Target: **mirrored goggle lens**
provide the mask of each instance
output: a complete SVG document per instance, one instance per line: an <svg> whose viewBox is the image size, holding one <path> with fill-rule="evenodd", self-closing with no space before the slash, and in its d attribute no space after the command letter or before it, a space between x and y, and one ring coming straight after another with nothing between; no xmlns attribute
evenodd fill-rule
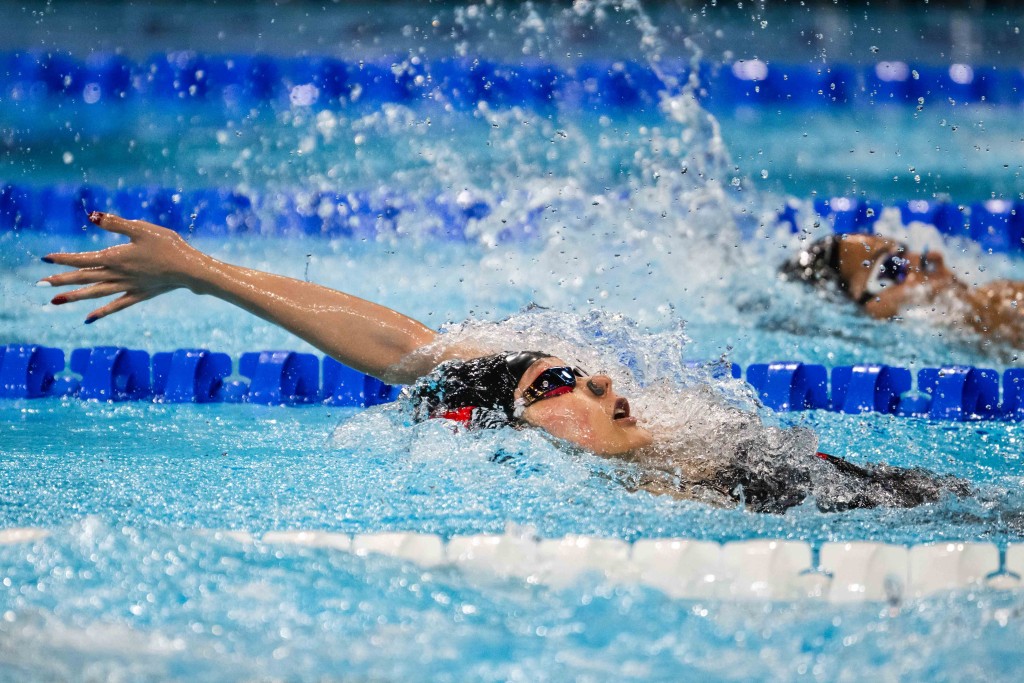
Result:
<svg viewBox="0 0 1024 683"><path fill-rule="evenodd" d="M880 268L879 275L879 279L886 279L898 284L902 284L906 280L909 269L909 261L906 259L897 255L891 255L884 260Z"/></svg>
<svg viewBox="0 0 1024 683"><path fill-rule="evenodd" d="M901 284L906 281L910 266L910 261L896 253L891 253L878 258L873 268L871 275L865 286L865 296L875 296L888 286Z"/></svg>
<svg viewBox="0 0 1024 683"><path fill-rule="evenodd" d="M544 370L524 392L524 397L527 405L543 399L549 398L570 392L576 388L576 378L584 376L583 372L575 368L565 367L555 367Z"/></svg>

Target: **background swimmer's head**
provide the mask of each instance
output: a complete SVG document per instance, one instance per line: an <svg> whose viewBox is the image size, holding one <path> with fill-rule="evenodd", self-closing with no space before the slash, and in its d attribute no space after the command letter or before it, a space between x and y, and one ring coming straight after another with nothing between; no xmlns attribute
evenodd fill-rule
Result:
<svg viewBox="0 0 1024 683"><path fill-rule="evenodd" d="M887 238L873 235L856 234L828 237L814 242L780 267L780 274L784 279L803 282L825 291L838 291L862 307L873 317L886 318L894 316L913 301L913 293L934 294L956 284L956 280L946 266L941 253L935 251L920 253L910 251L906 245Z"/></svg>
<svg viewBox="0 0 1024 683"><path fill-rule="evenodd" d="M784 279L804 283L828 291L836 289L844 291L846 286L841 276L839 263L841 236L835 235L818 240L807 246L780 267L780 274Z"/></svg>
<svg viewBox="0 0 1024 683"><path fill-rule="evenodd" d="M409 392L416 403L416 419L439 418L453 419L472 428L495 428L507 425L527 425L539 427L554 436L601 455L621 455L651 445L651 434L637 425L636 418L630 414L629 402L615 393L611 378L604 375L587 376L578 370L579 383L572 377L573 386L532 401L525 400L529 391L548 369L566 367L564 361L540 352L517 352L492 355L465 361L457 360L444 363L418 382Z"/></svg>

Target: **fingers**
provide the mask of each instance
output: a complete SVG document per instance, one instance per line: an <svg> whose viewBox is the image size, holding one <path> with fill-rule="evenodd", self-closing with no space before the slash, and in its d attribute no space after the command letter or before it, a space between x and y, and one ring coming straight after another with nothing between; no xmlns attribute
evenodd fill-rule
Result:
<svg viewBox="0 0 1024 683"><path fill-rule="evenodd" d="M52 304L57 305L74 302L82 300L100 298L126 291L127 285L122 283L112 282L103 282L57 295L51 301Z"/></svg>
<svg viewBox="0 0 1024 683"><path fill-rule="evenodd" d="M88 215L89 220L104 230L134 238L142 233L144 223L140 221L129 221L113 214L93 211ZM43 262L82 268L100 266L105 250L91 252L75 253L52 253L43 257Z"/></svg>
<svg viewBox="0 0 1024 683"><path fill-rule="evenodd" d="M130 238L136 237L140 231L139 222L135 221L127 220L113 214L95 211L89 214L88 219L101 228L110 232L124 235Z"/></svg>
<svg viewBox="0 0 1024 683"><path fill-rule="evenodd" d="M85 268L58 274L41 279L39 282L48 284L54 287L59 287L73 285L88 284L113 280L115 276L110 270L104 267L95 267L91 268Z"/></svg>
<svg viewBox="0 0 1024 683"><path fill-rule="evenodd" d="M127 293L122 296L107 304L91 312L85 319L85 324L90 324L102 318L125 309L133 305L151 297L153 295L141 295L137 293Z"/></svg>
<svg viewBox="0 0 1024 683"><path fill-rule="evenodd" d="M44 256L42 260L47 263L69 266L79 268L91 268L103 266L103 251L95 251L93 252L71 253L54 253Z"/></svg>

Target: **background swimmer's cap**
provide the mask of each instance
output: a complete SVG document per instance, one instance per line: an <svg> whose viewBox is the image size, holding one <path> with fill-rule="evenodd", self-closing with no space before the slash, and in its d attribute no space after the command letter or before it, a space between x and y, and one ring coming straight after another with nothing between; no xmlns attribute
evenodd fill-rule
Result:
<svg viewBox="0 0 1024 683"><path fill-rule="evenodd" d="M842 236L834 235L815 241L781 266L779 272L784 279L793 281L802 282L823 290L834 289L845 292L848 285L841 275L839 260Z"/></svg>
<svg viewBox="0 0 1024 683"><path fill-rule="evenodd" d="M551 356L543 352L526 351L498 354L467 360L455 360L442 363L433 372L419 380L410 390L411 397L418 402L416 408L417 418L446 417L459 420L475 427L500 427L513 421L515 409L514 393L522 376L537 360Z"/></svg>

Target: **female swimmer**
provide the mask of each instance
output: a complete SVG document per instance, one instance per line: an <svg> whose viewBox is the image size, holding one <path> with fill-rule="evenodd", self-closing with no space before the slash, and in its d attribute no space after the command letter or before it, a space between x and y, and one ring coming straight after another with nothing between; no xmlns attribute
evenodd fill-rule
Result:
<svg viewBox="0 0 1024 683"><path fill-rule="evenodd" d="M852 234L824 238L813 243L783 265L780 272L784 278L838 291L856 303L869 315L878 319L890 319L914 307L924 306L951 312L950 324L965 328L1018 349L1024 348L1024 282L1001 280L973 287L956 278L947 266L941 253L934 251L914 253L901 243L875 235Z"/></svg>
<svg viewBox="0 0 1024 683"><path fill-rule="evenodd" d="M967 493L965 484L950 478L936 478L921 470L905 470L883 466L860 467L816 451L816 439L805 430L778 430L762 426L756 416L725 405L706 404L704 410L718 410L738 436L727 459L704 458L698 451L666 453L665 444L633 415L628 399L617 394L611 378L602 374L592 375L544 352L516 349L495 354L463 344L450 344L424 325L386 307L319 285L223 263L194 249L176 232L148 223L95 212L88 218L100 228L129 237L130 242L93 252L48 254L43 261L76 268L41 280L53 286L82 286L52 298L54 305L118 295L116 299L90 312L87 324L179 287L217 297L283 327L351 368L392 383L413 385L408 392L416 419L443 418L463 423L468 428L537 427L559 440L599 455L633 461L652 474L635 485L650 491L726 505L741 501L754 511L781 512L813 494L819 509L834 510L882 505L909 506L935 501L946 492Z"/></svg>

